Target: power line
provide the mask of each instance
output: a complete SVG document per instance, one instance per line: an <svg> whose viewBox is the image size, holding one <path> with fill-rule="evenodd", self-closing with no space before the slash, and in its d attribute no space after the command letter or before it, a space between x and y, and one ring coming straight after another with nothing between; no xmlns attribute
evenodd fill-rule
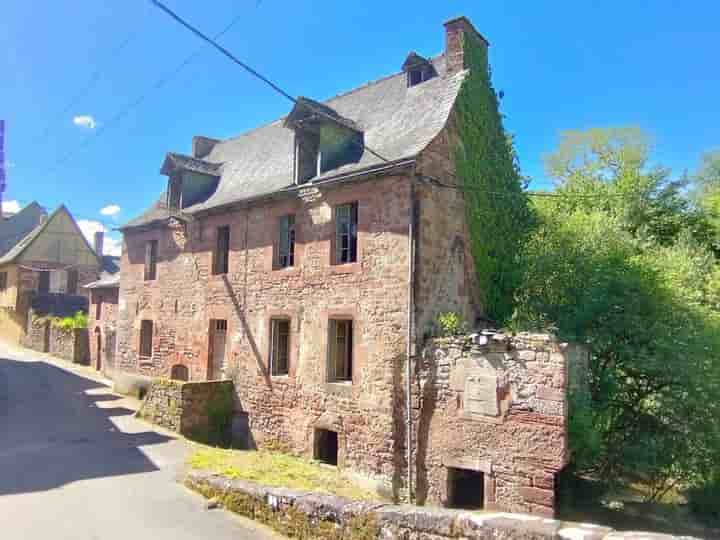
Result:
<svg viewBox="0 0 720 540"><path fill-rule="evenodd" d="M106 58L95 70L90 77L87 82L68 102L53 119L56 120L65 116L95 85L101 78L103 74L103 69L108 62L108 60L112 60L124 50L141 32L137 27L136 30L123 40ZM37 138L35 142L40 142L46 138L52 130L54 122L49 122L45 128Z"/></svg>
<svg viewBox="0 0 720 540"><path fill-rule="evenodd" d="M156 81L149 89L135 99L129 102L108 121L106 122L92 134L88 136L75 148L56 161L49 171L50 173L54 172L61 166L68 161L80 150L99 137L110 127L123 118L134 109L142 104L153 91L161 88L170 81L183 69L197 58L203 50L197 49L187 57L170 72ZM235 26L240 20L243 14L239 13L236 17L218 33L213 37L216 39L220 38Z"/></svg>
<svg viewBox="0 0 720 540"><path fill-rule="evenodd" d="M206 42L252 75L271 87L274 91L294 104L297 104L298 100L278 85L239 59L215 40L218 38L210 38L197 28L188 22L158 0L149 0L153 5L160 9L177 22L198 37ZM315 113L328 119L344 127L348 127L340 120L308 103L305 105ZM386 158L368 146L351 139L352 143L357 145L367 151L371 154L385 162L391 162Z"/></svg>

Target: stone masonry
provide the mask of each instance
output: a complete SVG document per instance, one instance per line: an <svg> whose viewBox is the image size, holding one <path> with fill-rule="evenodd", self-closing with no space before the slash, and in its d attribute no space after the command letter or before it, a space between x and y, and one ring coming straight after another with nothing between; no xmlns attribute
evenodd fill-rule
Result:
<svg viewBox="0 0 720 540"><path fill-rule="evenodd" d="M418 364L418 393L414 397L417 440L417 498L437 504L452 505L451 468L484 473L484 507L553 516L555 476L568 462L567 431L567 390L569 374L575 373L578 379L573 384L582 385L579 366L586 365L587 355L582 348L560 343L551 336L542 334L521 334L513 336L501 333L485 332L468 336L432 340L428 343Z"/></svg>

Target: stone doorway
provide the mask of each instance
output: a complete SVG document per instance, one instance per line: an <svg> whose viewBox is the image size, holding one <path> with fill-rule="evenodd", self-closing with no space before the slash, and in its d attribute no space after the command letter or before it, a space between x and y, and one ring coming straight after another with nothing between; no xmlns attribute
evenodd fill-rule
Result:
<svg viewBox="0 0 720 540"><path fill-rule="evenodd" d="M448 468L447 492L448 494L448 507L455 508L473 510L482 509L484 506L484 472L458 468Z"/></svg>
<svg viewBox="0 0 720 540"><path fill-rule="evenodd" d="M338 462L338 432L322 429L315 429L314 452L314 459L327 464L337 466Z"/></svg>
<svg viewBox="0 0 720 540"><path fill-rule="evenodd" d="M209 333L210 344L209 349L209 367L208 380L215 380L224 378L225 374L225 362L227 335L227 320L211 319Z"/></svg>

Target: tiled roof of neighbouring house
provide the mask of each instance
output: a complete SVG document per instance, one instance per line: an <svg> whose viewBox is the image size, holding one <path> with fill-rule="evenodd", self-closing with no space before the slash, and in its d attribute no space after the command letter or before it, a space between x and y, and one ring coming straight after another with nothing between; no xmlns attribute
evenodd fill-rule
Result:
<svg viewBox="0 0 720 540"><path fill-rule="evenodd" d="M439 76L408 88L405 73L401 72L365 85L323 102L340 116L353 122L364 134L365 149L359 161L328 171L313 179L315 182L382 167L387 163L366 149L371 149L391 163L413 158L429 144L445 125L466 73L462 71L451 76L445 76L445 59L443 55L431 60ZM218 142L200 162L204 168L208 162L216 165L220 180L216 190L205 201L183 209L183 212L191 213L299 187L293 185L294 132L285 126L282 118L236 137ZM125 224L122 228L137 227L167 218L169 214L164 195L143 214Z"/></svg>
<svg viewBox="0 0 720 540"><path fill-rule="evenodd" d="M33 202L24 207L21 211L4 220L0 220L0 257L3 257L20 244L25 239L41 224L43 217L47 215L45 211L37 202Z"/></svg>

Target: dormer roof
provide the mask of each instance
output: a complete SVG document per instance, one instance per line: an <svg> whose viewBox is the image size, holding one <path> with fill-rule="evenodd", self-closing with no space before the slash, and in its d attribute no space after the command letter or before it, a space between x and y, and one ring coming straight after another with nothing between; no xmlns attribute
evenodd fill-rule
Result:
<svg viewBox="0 0 720 540"><path fill-rule="evenodd" d="M167 153L160 170L161 174L165 175L169 175L177 171L182 170L204 174L217 177L220 176L221 163L215 163L185 155L170 152Z"/></svg>
<svg viewBox="0 0 720 540"><path fill-rule="evenodd" d="M290 129L302 128L306 125L321 122L329 121L343 126L349 129L360 132L361 130L353 120L343 117L335 110L332 107L306 97L299 97L296 102L295 106L284 120L283 125Z"/></svg>

